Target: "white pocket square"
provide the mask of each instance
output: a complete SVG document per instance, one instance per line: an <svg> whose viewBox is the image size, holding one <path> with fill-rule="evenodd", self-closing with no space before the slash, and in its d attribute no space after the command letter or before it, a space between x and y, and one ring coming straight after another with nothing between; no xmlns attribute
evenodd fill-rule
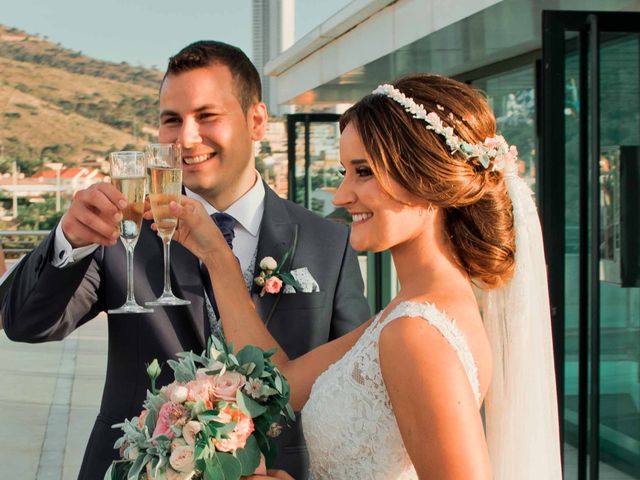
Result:
<svg viewBox="0 0 640 480"><path fill-rule="evenodd" d="M303 267L297 269L291 270L290 273L293 277L300 285L302 287L300 290L296 290L290 285L285 285L283 292L285 294L296 293L296 291L300 293L306 293L319 292L320 290L318 284L309 271L307 267Z"/></svg>

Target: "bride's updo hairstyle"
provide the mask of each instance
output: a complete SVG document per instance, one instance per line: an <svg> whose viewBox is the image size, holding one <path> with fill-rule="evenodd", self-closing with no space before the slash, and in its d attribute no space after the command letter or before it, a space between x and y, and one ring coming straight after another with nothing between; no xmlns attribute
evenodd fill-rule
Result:
<svg viewBox="0 0 640 480"><path fill-rule="evenodd" d="M502 172L483 167L476 158L470 159L460 152L452 153L444 137L428 129L424 121L414 118L396 101L381 94L372 94L365 97L350 108L342 115L340 122L341 132L350 123L355 127L372 162L372 170L384 190L391 196L388 179L392 178L410 193L443 210L445 227L457 260L473 279L485 288L495 288L507 281L513 274L515 258L515 235L512 207ZM496 136L496 120L485 99L476 91L467 85L445 77L425 74L416 74L398 80L393 86L429 112L435 112L446 127L452 127L455 134L463 141L473 144L482 144L486 138Z"/></svg>

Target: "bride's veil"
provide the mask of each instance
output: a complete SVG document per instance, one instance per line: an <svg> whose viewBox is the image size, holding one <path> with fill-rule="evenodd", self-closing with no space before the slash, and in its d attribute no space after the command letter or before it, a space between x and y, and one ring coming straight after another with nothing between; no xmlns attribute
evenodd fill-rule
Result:
<svg viewBox="0 0 640 480"><path fill-rule="evenodd" d="M485 402L486 432L494 480L554 480L562 478L556 389L546 268L540 224L530 188L516 174L514 164L505 169L505 180L513 206L516 237L516 258L514 276L504 287L483 292L483 317L491 344L494 361L493 378Z"/></svg>

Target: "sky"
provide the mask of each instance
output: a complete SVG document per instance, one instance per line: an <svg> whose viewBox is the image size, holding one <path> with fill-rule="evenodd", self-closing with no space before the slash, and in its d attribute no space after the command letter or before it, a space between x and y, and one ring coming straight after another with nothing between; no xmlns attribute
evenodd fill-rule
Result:
<svg viewBox="0 0 640 480"><path fill-rule="evenodd" d="M134 66L155 67L164 70L169 57L191 42L203 39L219 40L241 47L251 59L251 0L0 0L0 23L10 27L15 27L32 34L47 36L49 40L98 59L118 62L124 61ZM296 13L295 36L297 40L349 3L351 0L296 0Z"/></svg>

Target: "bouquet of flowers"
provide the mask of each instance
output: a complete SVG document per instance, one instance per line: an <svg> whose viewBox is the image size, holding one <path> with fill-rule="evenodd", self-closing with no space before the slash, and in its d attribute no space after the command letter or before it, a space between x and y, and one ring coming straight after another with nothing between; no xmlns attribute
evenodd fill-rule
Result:
<svg viewBox="0 0 640 480"><path fill-rule="evenodd" d="M255 473L266 473L265 465L270 466L274 462L276 453L273 439L282 431L281 421L294 420L294 413L288 403L290 392L288 383L270 359L276 349L265 352L253 346L247 346L234 355L232 346L211 336L206 352L200 355L189 352L178 353L179 361L169 360L168 364L173 369L175 381L157 391L155 384L161 370L156 359L147 368L152 385L140 415L113 427L122 429L124 433L114 446L120 453L121 459L113 462L105 476L105 480L228 480Z"/></svg>

